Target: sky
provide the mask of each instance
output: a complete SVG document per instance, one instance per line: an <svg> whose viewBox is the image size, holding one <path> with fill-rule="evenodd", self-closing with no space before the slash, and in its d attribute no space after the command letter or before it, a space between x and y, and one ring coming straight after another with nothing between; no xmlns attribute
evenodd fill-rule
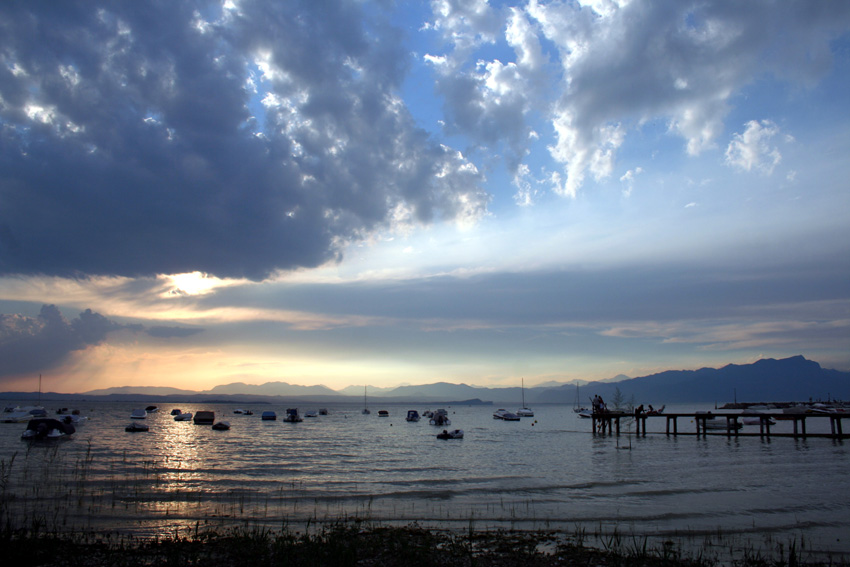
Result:
<svg viewBox="0 0 850 567"><path fill-rule="evenodd" d="M34 391L41 374L45 391L80 392L113 386L165 386L201 390L232 382L391 386L443 381L493 387L605 379L801 355L828 368L850 368L850 3L821 0L697 1L594 0L503 2L481 0L349 1L202 0L134 2L32 0L0 2L0 391Z"/></svg>

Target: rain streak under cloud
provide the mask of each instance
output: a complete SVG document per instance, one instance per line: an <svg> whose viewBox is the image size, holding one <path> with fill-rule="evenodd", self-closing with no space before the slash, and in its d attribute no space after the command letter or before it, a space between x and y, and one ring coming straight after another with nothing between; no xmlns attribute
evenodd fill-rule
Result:
<svg viewBox="0 0 850 567"><path fill-rule="evenodd" d="M585 379L802 354L830 366L849 369L850 321L847 178L850 4L831 2L462 2L440 1L414 6L366 2L300 2L244 1L176 3L8 2L0 6L0 296L3 382L10 387L38 372L52 372L78 391L122 383L186 381L185 386L278 379L332 385L450 380L472 383ZM80 324L99 321L98 333L79 336Z"/></svg>

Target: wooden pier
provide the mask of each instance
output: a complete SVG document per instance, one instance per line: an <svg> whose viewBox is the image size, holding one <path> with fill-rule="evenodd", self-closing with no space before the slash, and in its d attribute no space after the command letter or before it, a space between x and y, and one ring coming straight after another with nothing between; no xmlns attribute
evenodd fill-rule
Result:
<svg viewBox="0 0 850 567"><path fill-rule="evenodd" d="M646 423L648 419L666 419L666 436L693 435L699 436L720 435L731 437L745 436L806 438L813 437L840 439L850 439L850 433L844 434L842 421L850 418L850 413L793 413L771 412L714 413L708 412L684 413L640 414L608 411L591 415L593 433L601 435L621 435L621 419L630 418L634 419L636 435L646 435ZM806 420L830 419L830 433L807 433ZM793 433L771 433L771 420L793 421ZM740 431L743 424L739 421L745 418L759 419L759 433ZM696 431L679 432L678 427L678 418L692 419L696 425ZM712 424L722 423L714 427L708 424L710 420Z"/></svg>

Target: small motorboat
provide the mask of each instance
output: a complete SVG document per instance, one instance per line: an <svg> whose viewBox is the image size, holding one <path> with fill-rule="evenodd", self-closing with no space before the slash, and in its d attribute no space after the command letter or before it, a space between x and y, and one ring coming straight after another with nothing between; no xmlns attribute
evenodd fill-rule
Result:
<svg viewBox="0 0 850 567"><path fill-rule="evenodd" d="M146 410L138 408L133 410L132 411L130 417L132 419L146 419L147 415L147 414Z"/></svg>
<svg viewBox="0 0 850 567"><path fill-rule="evenodd" d="M319 415L328 415L328 409L326 408L323 408L319 409Z"/></svg>
<svg viewBox="0 0 850 567"><path fill-rule="evenodd" d="M182 413L183 413L181 409L177 408L173 409L172 408L171 415L174 416L179 415Z"/></svg>
<svg viewBox="0 0 850 567"><path fill-rule="evenodd" d="M743 417L742 420L743 425L761 425L763 420L769 425L776 425L776 420L769 416L765 416L765 418L754 416Z"/></svg>
<svg viewBox="0 0 850 567"><path fill-rule="evenodd" d="M318 417L318 412L315 410L310 410L305 412L304 417L307 418L314 418Z"/></svg>
<svg viewBox="0 0 850 567"><path fill-rule="evenodd" d="M498 419L506 421L520 421L520 416L515 413L509 411L505 409L498 409L493 415L493 419Z"/></svg>
<svg viewBox="0 0 850 567"><path fill-rule="evenodd" d="M417 410L408 410L406 418L406 421L411 422L417 422L420 420L420 416Z"/></svg>
<svg viewBox="0 0 850 567"><path fill-rule="evenodd" d="M155 413L159 411L158 407L154 405L150 405L145 408L145 411L148 413Z"/></svg>
<svg viewBox="0 0 850 567"><path fill-rule="evenodd" d="M713 420L709 418L705 421L704 425L704 429L709 430L722 430L724 431L728 429L732 431L740 429L743 427L743 423L724 420Z"/></svg>
<svg viewBox="0 0 850 567"><path fill-rule="evenodd" d="M442 426L451 425L451 422L445 409L437 409L433 414L433 415L429 421L430 424L436 426Z"/></svg>
<svg viewBox="0 0 850 567"><path fill-rule="evenodd" d="M262 415L261 416L261 420L269 420L273 421L277 419L276 413L273 411L263 411Z"/></svg>
<svg viewBox="0 0 850 567"><path fill-rule="evenodd" d="M88 418L87 416L82 416L77 413L58 414L56 418L64 423L70 423L76 426L84 425Z"/></svg>
<svg viewBox="0 0 850 567"><path fill-rule="evenodd" d="M522 408L521 408L516 411L516 415L517 415L521 417L533 417L534 415L534 411L528 408L524 407Z"/></svg>
<svg viewBox="0 0 850 567"><path fill-rule="evenodd" d="M174 421L191 421L193 418L193 414L190 412L183 412L185 413L181 413L174 416Z"/></svg>
<svg viewBox="0 0 850 567"><path fill-rule="evenodd" d="M439 439L463 439L464 435L464 430L456 429L451 431L445 430L435 436Z"/></svg>
<svg viewBox="0 0 850 567"><path fill-rule="evenodd" d="M253 411L246 409L237 409L233 411L234 414L241 415L253 415Z"/></svg>
<svg viewBox="0 0 850 567"><path fill-rule="evenodd" d="M297 408L289 408L286 410L286 414L282 421L292 423L296 423L304 421L299 414Z"/></svg>
<svg viewBox="0 0 850 567"><path fill-rule="evenodd" d="M69 438L75 431L73 424L64 422L50 418L35 418L30 420L25 431L21 434L21 439L29 441L46 440L55 440L65 438Z"/></svg>
<svg viewBox="0 0 850 567"><path fill-rule="evenodd" d="M215 422L215 413L212 411L199 411L195 413L193 420L194 424L211 425Z"/></svg>
<svg viewBox="0 0 850 567"><path fill-rule="evenodd" d="M381 417L389 417L389 412L386 410L379 410L378 412L378 416Z"/></svg>
<svg viewBox="0 0 850 567"><path fill-rule="evenodd" d="M429 410L425 410L422 415L425 417L429 418L433 417L434 413L433 411Z"/></svg>
<svg viewBox="0 0 850 567"><path fill-rule="evenodd" d="M138 422L132 422L124 428L126 432L149 432L149 426L145 424Z"/></svg>
<svg viewBox="0 0 850 567"><path fill-rule="evenodd" d="M230 429L230 423L226 421L220 421L213 424L212 427L213 430L225 431Z"/></svg>

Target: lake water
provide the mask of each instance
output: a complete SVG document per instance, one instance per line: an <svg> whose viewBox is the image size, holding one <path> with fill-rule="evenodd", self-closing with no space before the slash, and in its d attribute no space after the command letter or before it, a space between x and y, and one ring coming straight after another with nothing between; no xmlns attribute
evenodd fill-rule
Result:
<svg viewBox="0 0 850 567"><path fill-rule="evenodd" d="M140 404L85 402L78 408L91 419L68 441L32 444L19 440L25 424L0 424L0 476L4 522L64 529L120 530L140 535L172 535L183 529L236 525L295 526L347 518L463 529L558 529L573 533L648 535L654 540L733 541L759 549L789 542L839 554L850 553L850 455L848 442L819 438L700 437L664 435L665 419L650 418L646 437L631 436L625 424L621 436L593 436L590 424L564 405L535 405L535 417L509 423L491 418L496 406L447 406L452 428L464 429L465 439L441 441L427 419L413 424L404 420L408 408L423 411L429 407L374 405L371 415L361 415L359 404L328 406L330 413L295 424L281 422L285 406L211 404L178 406L186 411L211 410L232 424L229 432L173 420L170 410L178 404L167 404L146 419L148 433L125 433L131 411ZM829 431L828 419L808 419L808 432ZM279 421L262 421L259 414L268 408L277 412ZM712 407L668 406L667 413ZM255 415L233 415L235 407L249 407ZM694 431L694 424L680 419L679 431ZM771 431L790 430L790 422L780 422ZM389 409L390 417L378 417L376 409ZM50 413L58 406L45 404Z"/></svg>

